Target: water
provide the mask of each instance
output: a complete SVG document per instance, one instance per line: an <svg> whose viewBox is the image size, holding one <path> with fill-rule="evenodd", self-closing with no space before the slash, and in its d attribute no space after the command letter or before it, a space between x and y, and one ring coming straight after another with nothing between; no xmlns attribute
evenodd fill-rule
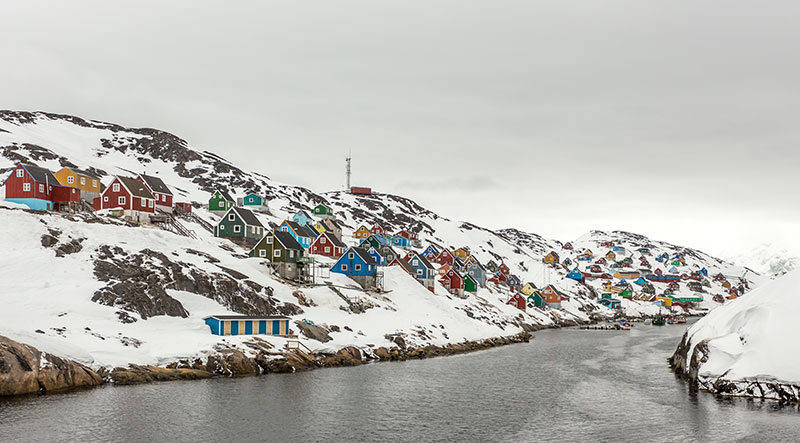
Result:
<svg viewBox="0 0 800 443"><path fill-rule="evenodd" d="M629 332L564 330L540 331L533 342L464 355L408 362L371 364L355 368L327 369L303 373L248 378L166 383L125 387L106 387L77 393L0 401L0 441L222 441L229 442L272 441L626 441L797 441L800 437L800 415L796 407L781 408L769 401L721 400L704 393L693 393L667 369L666 360L677 344L684 329L678 326L655 327L639 325Z"/></svg>

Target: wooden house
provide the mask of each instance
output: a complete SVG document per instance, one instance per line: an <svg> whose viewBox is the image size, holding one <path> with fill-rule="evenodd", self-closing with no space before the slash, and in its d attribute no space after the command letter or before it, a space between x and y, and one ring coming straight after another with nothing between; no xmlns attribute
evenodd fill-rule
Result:
<svg viewBox="0 0 800 443"><path fill-rule="evenodd" d="M584 280L584 277L582 272L577 268L576 268L567 274L567 278L581 282L585 281Z"/></svg>
<svg viewBox="0 0 800 443"><path fill-rule="evenodd" d="M398 233L391 237L391 241L392 245L397 247L404 248L408 248L410 245L410 234L406 231L402 230L397 232Z"/></svg>
<svg viewBox="0 0 800 443"><path fill-rule="evenodd" d="M340 240L342 240L343 230L341 226L332 218L327 218L329 219L324 219L315 224L315 227L321 228L324 232L328 232ZM318 230L318 232L323 232L321 231Z"/></svg>
<svg viewBox="0 0 800 443"><path fill-rule="evenodd" d="M334 217L334 212L331 207L324 204L319 204L312 209L312 213L315 217L320 218L329 218Z"/></svg>
<svg viewBox="0 0 800 443"><path fill-rule="evenodd" d="M433 293L434 291L436 274L436 270L427 258L420 254L412 250L406 257L405 260L415 271L414 275L420 283Z"/></svg>
<svg viewBox="0 0 800 443"><path fill-rule="evenodd" d="M471 254L469 248L463 247L465 248L460 248L455 250L453 253L456 257L466 260Z"/></svg>
<svg viewBox="0 0 800 443"><path fill-rule="evenodd" d="M444 276L446 273L452 269L452 266L448 265L449 264L444 264L439 267L437 271L438 276Z"/></svg>
<svg viewBox="0 0 800 443"><path fill-rule="evenodd" d="M674 290L678 290L680 289L680 285L677 281L673 281L668 284L668 289Z"/></svg>
<svg viewBox="0 0 800 443"><path fill-rule="evenodd" d="M227 212L231 208L235 206L235 201L233 197L226 191L222 190L215 190L211 195L208 206L209 211L216 212Z"/></svg>
<svg viewBox="0 0 800 443"><path fill-rule="evenodd" d="M373 247L369 247L371 248L366 249L368 254L371 256L378 266L384 266L388 263L390 263Z"/></svg>
<svg viewBox="0 0 800 443"><path fill-rule="evenodd" d="M384 236L374 234L370 234L367 238L361 240L360 247L367 249L370 247L374 247L379 250L381 246L391 245L390 241Z"/></svg>
<svg viewBox="0 0 800 443"><path fill-rule="evenodd" d="M251 210L265 212L269 212L269 199L254 192L252 192L237 200L238 205Z"/></svg>
<svg viewBox="0 0 800 443"><path fill-rule="evenodd" d="M527 302L525 296L519 293L516 293L510 297L506 304L511 305L515 307L520 310L525 311Z"/></svg>
<svg viewBox="0 0 800 443"><path fill-rule="evenodd" d="M503 263L501 263L498 267L498 272L507 275L510 273L510 270L508 266Z"/></svg>
<svg viewBox="0 0 800 443"><path fill-rule="evenodd" d="M603 257L602 257L596 261L595 260L595 264L600 265L605 265L607 264L607 260Z"/></svg>
<svg viewBox="0 0 800 443"><path fill-rule="evenodd" d="M416 279L416 271L407 261L402 258L398 257L393 260L389 264L389 266L398 266L405 270L408 274Z"/></svg>
<svg viewBox="0 0 800 443"><path fill-rule="evenodd" d="M344 252L347 247L341 240L337 238L331 233L327 232L320 233L312 244L309 250L311 254L334 258L340 257Z"/></svg>
<svg viewBox="0 0 800 443"><path fill-rule="evenodd" d="M446 264L450 266L454 265L454 256L448 249L443 249L439 255L434 261L436 263L440 265L444 265Z"/></svg>
<svg viewBox="0 0 800 443"><path fill-rule="evenodd" d="M518 290L519 289L521 285L521 281L519 277L514 274L508 274L507 277L507 283L510 289L514 291Z"/></svg>
<svg viewBox="0 0 800 443"><path fill-rule="evenodd" d="M609 250L605 256L606 259L611 260L615 260L617 256L616 252Z"/></svg>
<svg viewBox="0 0 800 443"><path fill-rule="evenodd" d="M179 214L181 213L188 214L192 212L192 204L188 202L176 202L175 205L175 209Z"/></svg>
<svg viewBox="0 0 800 443"><path fill-rule="evenodd" d="M19 163L4 182L5 188L5 200L12 202L22 204L33 210L54 210L58 211L69 210L80 201L80 193L78 189L61 185L54 175L47 169L32 165Z"/></svg>
<svg viewBox="0 0 800 443"><path fill-rule="evenodd" d="M528 296L534 293L534 291L537 291L538 289L534 283L530 282L526 282L522 287L520 290L524 295Z"/></svg>
<svg viewBox="0 0 800 443"><path fill-rule="evenodd" d="M151 217L155 212L155 197L143 182L133 178L118 176L105 188L100 197L95 198L93 206L95 210L109 209L121 209L125 217L135 222L142 223L149 223Z"/></svg>
<svg viewBox="0 0 800 443"><path fill-rule="evenodd" d="M209 326L212 334L220 336L251 335L262 335L287 336L291 334L289 327L289 317L283 316L257 316L235 315L215 315L204 318L205 324Z"/></svg>
<svg viewBox="0 0 800 443"><path fill-rule="evenodd" d="M488 278L486 270L483 267L477 260L468 262L465 273L469 275L477 282L479 286L484 287L486 286Z"/></svg>
<svg viewBox="0 0 800 443"><path fill-rule="evenodd" d="M92 203L95 198L99 197L102 191L102 186L100 177L95 173L75 168L64 167L54 174L60 185L77 189L81 200Z"/></svg>
<svg viewBox="0 0 800 443"><path fill-rule="evenodd" d="M493 274L497 272L498 272L499 269L497 264L492 260L490 260L485 266L485 268L488 272Z"/></svg>
<svg viewBox="0 0 800 443"><path fill-rule="evenodd" d="M727 280L726 279L723 283L722 281L722 287L726 289L730 289L732 287L731 283Z"/></svg>
<svg viewBox="0 0 800 443"><path fill-rule="evenodd" d="M386 260L388 264L395 259L401 256L393 249L391 245L387 244L382 244L375 248Z"/></svg>
<svg viewBox="0 0 800 443"><path fill-rule="evenodd" d="M343 274L348 276L359 284L364 289L375 287L377 283L377 264L365 249L356 247L350 247L332 267L331 272Z"/></svg>
<svg viewBox="0 0 800 443"><path fill-rule="evenodd" d="M369 231L373 234L386 236L386 230L380 224L376 223L376 225L375 223Z"/></svg>
<svg viewBox="0 0 800 443"><path fill-rule="evenodd" d="M238 207L231 207L223 216L214 228L214 236L236 240L245 245L252 245L258 242L264 235L265 228L254 214L250 211L246 209Z"/></svg>
<svg viewBox="0 0 800 443"><path fill-rule="evenodd" d="M587 262L592 260L593 256L586 254L580 254L576 256L576 261L585 261Z"/></svg>
<svg viewBox="0 0 800 443"><path fill-rule="evenodd" d="M465 292L470 293L477 294L477 290L479 286L477 282L473 277L468 274L463 274L464 284L464 288Z"/></svg>
<svg viewBox="0 0 800 443"><path fill-rule="evenodd" d="M276 228L280 231L289 233L301 246L306 249L310 248L312 243L317 236L313 233L306 226L302 226L295 222L289 220L285 220Z"/></svg>
<svg viewBox="0 0 800 443"><path fill-rule="evenodd" d="M540 291L545 300L546 306L553 308L560 308L563 301L568 299L556 288L552 285L549 285Z"/></svg>
<svg viewBox="0 0 800 443"><path fill-rule="evenodd" d="M366 226L362 225L354 232L353 237L356 239L364 239L368 238L372 234L369 229Z"/></svg>
<svg viewBox="0 0 800 443"><path fill-rule="evenodd" d="M554 251L552 251L543 257L543 263L552 265L557 264L560 262L560 258L558 254Z"/></svg>
<svg viewBox="0 0 800 443"><path fill-rule="evenodd" d="M422 253L422 255L426 257L429 261L435 262L435 259L439 256L440 252L434 245L429 245Z"/></svg>
<svg viewBox="0 0 800 443"><path fill-rule="evenodd" d="M465 261L459 257L458 256L454 256L453 265L452 265L455 270L462 273L465 271L466 265Z"/></svg>
<svg viewBox="0 0 800 443"><path fill-rule="evenodd" d="M542 307L546 306L545 298L542 295L538 289L527 296L527 305L530 307Z"/></svg>
<svg viewBox="0 0 800 443"><path fill-rule="evenodd" d="M173 207L173 195L171 191L161 178L142 174L140 174L137 179L144 183L153 195L155 198L155 202L156 208L166 211L171 212Z"/></svg>
<svg viewBox="0 0 800 443"><path fill-rule="evenodd" d="M304 210L298 210L292 217L292 221L302 226L310 225L314 225L314 220L308 212Z"/></svg>
<svg viewBox="0 0 800 443"><path fill-rule="evenodd" d="M250 252L248 256L268 259L271 269L282 278L298 281L307 281L311 279L310 270L308 267L305 255L306 251L288 232L276 231L266 232L264 237L260 240Z"/></svg>
<svg viewBox="0 0 800 443"><path fill-rule="evenodd" d="M459 273L452 269L451 269L438 280L444 287L448 292L459 297L464 297L464 279Z"/></svg>

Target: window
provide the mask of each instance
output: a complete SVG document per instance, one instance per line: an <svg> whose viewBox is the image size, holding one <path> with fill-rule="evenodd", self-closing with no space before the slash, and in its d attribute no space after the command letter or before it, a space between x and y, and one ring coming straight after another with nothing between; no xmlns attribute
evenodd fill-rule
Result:
<svg viewBox="0 0 800 443"><path fill-rule="evenodd" d="M295 251L293 250L289 250L288 253L289 258L294 258L295 256Z"/></svg>
<svg viewBox="0 0 800 443"><path fill-rule="evenodd" d="M230 213L228 217L228 220L231 221L235 221L235 215L232 213Z"/></svg>
<svg viewBox="0 0 800 443"><path fill-rule="evenodd" d="M368 271L371 271L372 270L372 266L370 265L368 265L367 268Z"/></svg>
<svg viewBox="0 0 800 443"><path fill-rule="evenodd" d="M354 266L354 270L356 271L360 271L361 269L361 265L359 264L355 264Z"/></svg>
<svg viewBox="0 0 800 443"><path fill-rule="evenodd" d="M342 264L341 267L342 271L347 271L348 269L348 265L346 264Z"/></svg>
<svg viewBox="0 0 800 443"><path fill-rule="evenodd" d="M24 175L24 171L21 167L20 169L17 169L16 174L17 177L23 177Z"/></svg>
<svg viewBox="0 0 800 443"><path fill-rule="evenodd" d="M108 196L104 196L103 199L104 202L108 202Z"/></svg>
<svg viewBox="0 0 800 443"><path fill-rule="evenodd" d="M67 179L68 184L74 184L74 176L68 176Z"/></svg>
<svg viewBox="0 0 800 443"><path fill-rule="evenodd" d="M86 180L85 177L81 177L80 179L80 183L81 185L85 185L86 184Z"/></svg>
<svg viewBox="0 0 800 443"><path fill-rule="evenodd" d="M273 237L267 237L266 241L268 245L273 243Z"/></svg>
<svg viewBox="0 0 800 443"><path fill-rule="evenodd" d="M413 267L414 266L418 266L419 265L419 261L416 259L415 258L412 262Z"/></svg>
<svg viewBox="0 0 800 443"><path fill-rule="evenodd" d="M254 200L251 196L248 200L250 203L254 202Z"/></svg>
<svg viewBox="0 0 800 443"><path fill-rule="evenodd" d="M127 204L126 203L126 197L122 196L119 196L118 199L118 204L121 205Z"/></svg>
<svg viewBox="0 0 800 443"><path fill-rule="evenodd" d="M224 208L225 207L225 203L224 201L220 201L219 200L218 205L220 208Z"/></svg>
<svg viewBox="0 0 800 443"><path fill-rule="evenodd" d="M417 275L420 276L423 274L423 271L420 269L417 270Z"/></svg>
<svg viewBox="0 0 800 443"><path fill-rule="evenodd" d="M165 194L162 194L161 197L162 202L166 202L167 200L167 198Z"/></svg>
<svg viewBox="0 0 800 443"><path fill-rule="evenodd" d="M256 229L258 229L254 226L252 226L251 229L251 233L255 234L257 232Z"/></svg>
<svg viewBox="0 0 800 443"><path fill-rule="evenodd" d="M234 225L233 230L234 233L239 233L241 230L241 226L239 225Z"/></svg>
<svg viewBox="0 0 800 443"><path fill-rule="evenodd" d="M119 183L114 183L112 186L112 191L114 192L118 192L120 191L120 187Z"/></svg>
<svg viewBox="0 0 800 443"><path fill-rule="evenodd" d="M350 252L348 255L348 258L352 260L353 258L354 260L354 252Z"/></svg>
<svg viewBox="0 0 800 443"><path fill-rule="evenodd" d="M326 242L326 238L324 237L323 237L320 239L320 243L323 244L327 243Z"/></svg>
<svg viewBox="0 0 800 443"><path fill-rule="evenodd" d="M39 184L39 192L44 194L45 190L44 184Z"/></svg>
<svg viewBox="0 0 800 443"><path fill-rule="evenodd" d="M154 207L154 202L155 201L151 200L149 202L149 207L152 208Z"/></svg>
<svg viewBox="0 0 800 443"><path fill-rule="evenodd" d="M26 192L30 192L31 188L31 187L30 183L24 183L23 186L23 191Z"/></svg>
<svg viewBox="0 0 800 443"><path fill-rule="evenodd" d="M288 232L288 228L285 226L284 225L281 229L282 232Z"/></svg>
<svg viewBox="0 0 800 443"><path fill-rule="evenodd" d="M225 229L225 225L219 225L219 229L222 230L224 230Z"/></svg>
<svg viewBox="0 0 800 443"><path fill-rule="evenodd" d="M325 254L326 253L330 253L330 247L326 246L324 249Z"/></svg>
<svg viewBox="0 0 800 443"><path fill-rule="evenodd" d="M262 249L260 250L259 251L259 256L262 257L266 257L266 250Z"/></svg>
<svg viewBox="0 0 800 443"><path fill-rule="evenodd" d="M275 250L274 251L273 256L277 258L280 257L281 257L281 250L277 249Z"/></svg>
<svg viewBox="0 0 800 443"><path fill-rule="evenodd" d="M92 186L96 188L98 185L97 180L93 180L92 182Z"/></svg>

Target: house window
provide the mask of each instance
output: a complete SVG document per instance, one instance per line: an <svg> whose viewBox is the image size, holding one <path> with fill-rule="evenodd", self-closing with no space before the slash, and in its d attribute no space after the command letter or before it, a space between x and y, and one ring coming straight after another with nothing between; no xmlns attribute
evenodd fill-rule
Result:
<svg viewBox="0 0 800 443"><path fill-rule="evenodd" d="M74 184L74 176L68 176L67 179L68 184Z"/></svg>
<svg viewBox="0 0 800 443"><path fill-rule="evenodd" d="M104 202L108 202L108 196L104 196L103 199Z"/></svg>
<svg viewBox="0 0 800 443"><path fill-rule="evenodd" d="M80 182L81 185L85 185L86 184L86 180L85 177L81 177Z"/></svg>
<svg viewBox="0 0 800 443"><path fill-rule="evenodd" d="M267 237L266 241L268 245L273 243L273 237Z"/></svg>
<svg viewBox="0 0 800 443"><path fill-rule="evenodd" d="M30 183L24 183L23 186L23 191L26 192L30 192L31 188L31 187Z"/></svg>
<svg viewBox="0 0 800 443"><path fill-rule="evenodd" d="M118 204L121 205L125 205L126 203L126 197L122 196L119 196L118 199Z"/></svg>
<svg viewBox="0 0 800 443"><path fill-rule="evenodd" d="M322 244L325 244L326 242L326 238L322 237L320 240L321 245Z"/></svg>
<svg viewBox="0 0 800 443"><path fill-rule="evenodd" d="M259 250L259 256L262 257L266 257L266 250L262 249L263 250Z"/></svg>
<svg viewBox="0 0 800 443"><path fill-rule="evenodd" d="M221 225L223 224L219 225L219 229L222 230L226 229L225 228L225 225Z"/></svg>
<svg viewBox="0 0 800 443"><path fill-rule="evenodd" d="M239 225L234 225L233 230L234 233L239 233L241 230L241 226Z"/></svg>
<svg viewBox="0 0 800 443"><path fill-rule="evenodd" d="M289 258L294 258L295 256L295 251L293 250L289 250L288 253Z"/></svg>
<svg viewBox="0 0 800 443"><path fill-rule="evenodd" d="M419 261L416 259L415 258L412 262L413 267L414 266L418 266L419 265Z"/></svg>
<svg viewBox="0 0 800 443"><path fill-rule="evenodd" d="M353 258L354 260L354 254L355 253L351 252L348 254L348 258L352 260Z"/></svg>
<svg viewBox="0 0 800 443"><path fill-rule="evenodd" d="M45 188L43 184L39 184L39 191L40 193L44 193L45 192Z"/></svg>
<svg viewBox="0 0 800 443"><path fill-rule="evenodd" d="M277 257L281 257L281 250L277 249L275 250L274 251L273 256L277 258Z"/></svg>
<svg viewBox="0 0 800 443"><path fill-rule="evenodd" d="M348 265L346 264L342 264L341 267L342 271L347 271L348 269Z"/></svg>
<svg viewBox="0 0 800 443"><path fill-rule="evenodd" d="M16 174L16 176L21 178L22 177L24 176L24 170L20 168L21 169L17 169Z"/></svg>
<svg viewBox="0 0 800 443"><path fill-rule="evenodd" d="M281 228L281 231L284 232L288 232L288 228L284 226L284 227Z"/></svg>
<svg viewBox="0 0 800 443"><path fill-rule="evenodd" d="M98 185L97 180L93 180L92 182L92 186L96 188Z"/></svg>
<svg viewBox="0 0 800 443"><path fill-rule="evenodd" d="M372 270L372 266L370 265L368 265L367 268L368 271L371 271Z"/></svg>
<svg viewBox="0 0 800 443"><path fill-rule="evenodd" d="M165 202L167 201L167 196L164 194L162 194L161 197L162 201Z"/></svg>
<svg viewBox="0 0 800 443"><path fill-rule="evenodd" d="M225 207L225 203L224 201L220 201L218 204L218 205L220 208L224 208Z"/></svg>
<svg viewBox="0 0 800 443"><path fill-rule="evenodd" d="M417 275L421 276L423 273L424 272L420 269L417 270Z"/></svg>
<svg viewBox="0 0 800 443"><path fill-rule="evenodd" d="M324 249L325 254L326 253L330 253L330 247L326 246Z"/></svg>
<svg viewBox="0 0 800 443"><path fill-rule="evenodd" d="M355 264L354 266L354 270L356 271L360 271L361 269L361 265L359 264Z"/></svg>
<svg viewBox="0 0 800 443"><path fill-rule="evenodd" d="M255 234L257 231L257 227L253 226L251 228L251 233Z"/></svg>
<svg viewBox="0 0 800 443"><path fill-rule="evenodd" d="M232 212L230 215L229 213L228 220L231 221L235 221L235 216Z"/></svg>
<svg viewBox="0 0 800 443"><path fill-rule="evenodd" d="M248 199L248 200L251 204L254 200L252 197Z"/></svg>
<svg viewBox="0 0 800 443"><path fill-rule="evenodd" d="M152 208L154 207L154 202L153 200L149 200L148 205L151 209Z"/></svg>
<svg viewBox="0 0 800 443"><path fill-rule="evenodd" d="M118 192L120 191L120 187L119 183L114 183L112 186L112 191L114 192Z"/></svg>

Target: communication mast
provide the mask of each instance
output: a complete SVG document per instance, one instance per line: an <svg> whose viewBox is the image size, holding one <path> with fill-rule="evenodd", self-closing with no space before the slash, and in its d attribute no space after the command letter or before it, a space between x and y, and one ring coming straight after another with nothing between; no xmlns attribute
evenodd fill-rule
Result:
<svg viewBox="0 0 800 443"><path fill-rule="evenodd" d="M350 193L351 185L351 156L349 152L346 158L346 191Z"/></svg>

